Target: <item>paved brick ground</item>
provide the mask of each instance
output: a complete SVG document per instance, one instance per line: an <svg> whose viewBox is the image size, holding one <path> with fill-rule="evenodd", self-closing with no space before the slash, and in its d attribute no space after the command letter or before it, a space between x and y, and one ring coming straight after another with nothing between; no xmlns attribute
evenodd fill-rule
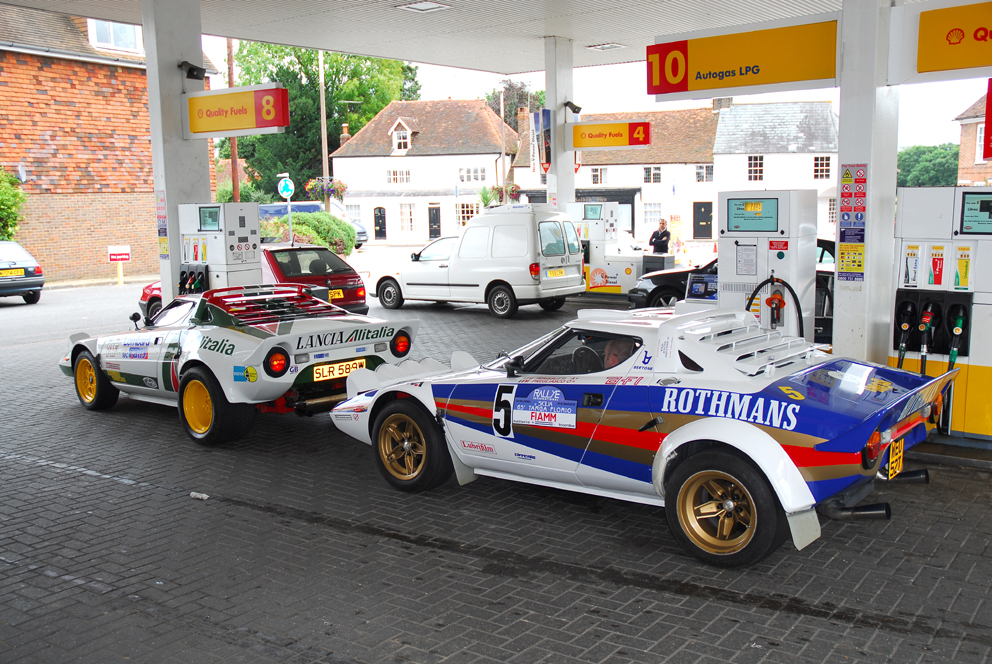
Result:
<svg viewBox="0 0 992 664"><path fill-rule="evenodd" d="M893 503L891 522L824 522L823 537L801 553L788 544L762 564L743 572L706 568L683 554L670 535L660 509L489 479L412 496L390 490L373 469L370 448L339 435L327 417L260 416L250 438L215 450L198 447L182 433L175 410L127 400L101 414L83 410L56 365L71 331L110 331L125 326L140 289L130 286L47 291L38 306L0 301L0 662L420 662L429 663L756 662L983 662L992 654L992 536L990 472L952 467L935 467L931 486L886 487L872 498ZM424 321L415 354L446 358L452 347L468 350L482 361L514 347L574 315L572 303L555 315L527 306L516 321L497 322L481 307L411 305L389 317L416 315ZM193 491L210 495L206 502L189 498Z"/></svg>

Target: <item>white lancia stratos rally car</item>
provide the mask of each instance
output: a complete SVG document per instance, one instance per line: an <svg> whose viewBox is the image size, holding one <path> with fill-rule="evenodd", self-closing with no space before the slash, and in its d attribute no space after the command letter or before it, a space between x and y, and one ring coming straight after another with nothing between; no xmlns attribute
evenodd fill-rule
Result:
<svg viewBox="0 0 992 664"><path fill-rule="evenodd" d="M673 537L691 554L716 566L737 567L753 564L775 551L789 535L800 550L821 535L817 512L835 518L889 518L889 504L857 506L873 489L873 480L926 481L926 471L903 471L903 451L924 439L940 416L944 392L958 370L934 378L830 355L804 340L761 329L751 313L725 310L676 316L670 308L629 312L581 310L578 319L493 363L479 366L467 354L455 352L450 370L431 360L355 371L347 379L349 399L333 408L332 419L338 428L373 447L375 462L384 478L398 490L417 491L436 487L455 473L462 484L484 475L665 507Z"/></svg>
<svg viewBox="0 0 992 664"><path fill-rule="evenodd" d="M396 362L408 355L419 321L392 322L351 313L316 298L302 285L230 287L179 297L138 330L139 313L132 314L135 331L94 337L84 333L74 334L59 368L74 380L77 395L84 408L95 410L114 406L121 390L134 399L178 407L180 419L188 435L201 444L211 445L244 437L251 429L256 411L307 414L326 411L345 398L345 380L350 371L360 368L374 369L387 362Z"/></svg>

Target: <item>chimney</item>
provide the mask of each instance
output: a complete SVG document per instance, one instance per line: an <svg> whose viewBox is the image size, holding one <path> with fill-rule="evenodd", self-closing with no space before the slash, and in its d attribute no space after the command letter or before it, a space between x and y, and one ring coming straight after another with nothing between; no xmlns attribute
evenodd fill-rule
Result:
<svg viewBox="0 0 992 664"><path fill-rule="evenodd" d="M712 105L713 111L718 111L722 109L729 108L732 104L732 97L724 97L722 98L713 98Z"/></svg>
<svg viewBox="0 0 992 664"><path fill-rule="evenodd" d="M525 107L517 107L517 127L518 135L522 136L523 132L528 131L529 124L528 109Z"/></svg>
<svg viewBox="0 0 992 664"><path fill-rule="evenodd" d="M340 146L344 146L347 141L350 140L351 136L348 132L349 126L347 123L342 123L342 132L340 136Z"/></svg>

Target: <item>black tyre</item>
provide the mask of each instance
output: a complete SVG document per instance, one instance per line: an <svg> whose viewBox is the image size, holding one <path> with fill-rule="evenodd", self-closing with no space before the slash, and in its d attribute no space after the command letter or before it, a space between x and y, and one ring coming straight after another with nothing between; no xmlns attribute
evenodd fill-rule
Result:
<svg viewBox="0 0 992 664"><path fill-rule="evenodd" d="M550 300L546 300L539 303L540 307L546 311L554 311L558 310L565 304L566 298L564 297L557 297Z"/></svg>
<svg viewBox="0 0 992 664"><path fill-rule="evenodd" d="M752 565L774 552L783 542L787 533L787 521L774 493L765 477L749 460L725 451L707 451L689 458L676 468L666 484L666 516L673 536L687 552L707 563L718 567L735 568Z"/></svg>
<svg viewBox="0 0 992 664"><path fill-rule="evenodd" d="M354 249L360 249L363 245L363 243L358 243L354 245Z"/></svg>
<svg viewBox="0 0 992 664"><path fill-rule="evenodd" d="M499 318L511 318L516 314L518 307L517 301L511 288L503 285L499 285L491 289L487 301L490 312L493 316Z"/></svg>
<svg viewBox="0 0 992 664"><path fill-rule="evenodd" d="M383 307L389 309L398 309L403 305L404 301L400 288L397 282L391 279L388 279L379 286L378 297Z"/></svg>
<svg viewBox="0 0 992 664"><path fill-rule="evenodd" d="M409 399L391 401L376 418L373 428L373 452L376 465L380 473L389 484L402 491L417 492L428 490L439 486L448 480L453 472L453 465L440 427L426 411Z"/></svg>
<svg viewBox="0 0 992 664"><path fill-rule="evenodd" d="M22 297L26 304L36 304L40 300L41 292L39 289L38 291L34 291L24 294Z"/></svg>
<svg viewBox="0 0 992 664"><path fill-rule="evenodd" d="M219 384L213 375L205 367L194 367L182 373L179 388L179 416L183 426L189 436L201 445L210 446L233 440L237 440L247 435L253 426L256 410L252 404L232 404L228 402Z"/></svg>
<svg viewBox="0 0 992 664"><path fill-rule="evenodd" d="M149 302L147 312L148 310L147 317L149 319L153 319L162 309L161 300L157 299L151 299Z"/></svg>
<svg viewBox="0 0 992 664"><path fill-rule="evenodd" d="M89 410L99 410L109 408L117 402L119 395L119 391L100 368L92 354L84 349L76 358L73 366L75 387L77 396L81 404Z"/></svg>
<svg viewBox="0 0 992 664"><path fill-rule="evenodd" d="M673 307L681 298L675 289L663 289L652 295L648 305L649 308L664 307Z"/></svg>

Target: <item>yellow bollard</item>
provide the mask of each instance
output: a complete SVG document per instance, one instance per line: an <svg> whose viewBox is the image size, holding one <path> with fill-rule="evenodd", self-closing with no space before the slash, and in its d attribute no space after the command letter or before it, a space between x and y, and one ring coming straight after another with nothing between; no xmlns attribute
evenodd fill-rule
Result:
<svg viewBox="0 0 992 664"><path fill-rule="evenodd" d="M123 264L122 260L117 262L118 282L119 287L124 285L123 268Z"/></svg>

